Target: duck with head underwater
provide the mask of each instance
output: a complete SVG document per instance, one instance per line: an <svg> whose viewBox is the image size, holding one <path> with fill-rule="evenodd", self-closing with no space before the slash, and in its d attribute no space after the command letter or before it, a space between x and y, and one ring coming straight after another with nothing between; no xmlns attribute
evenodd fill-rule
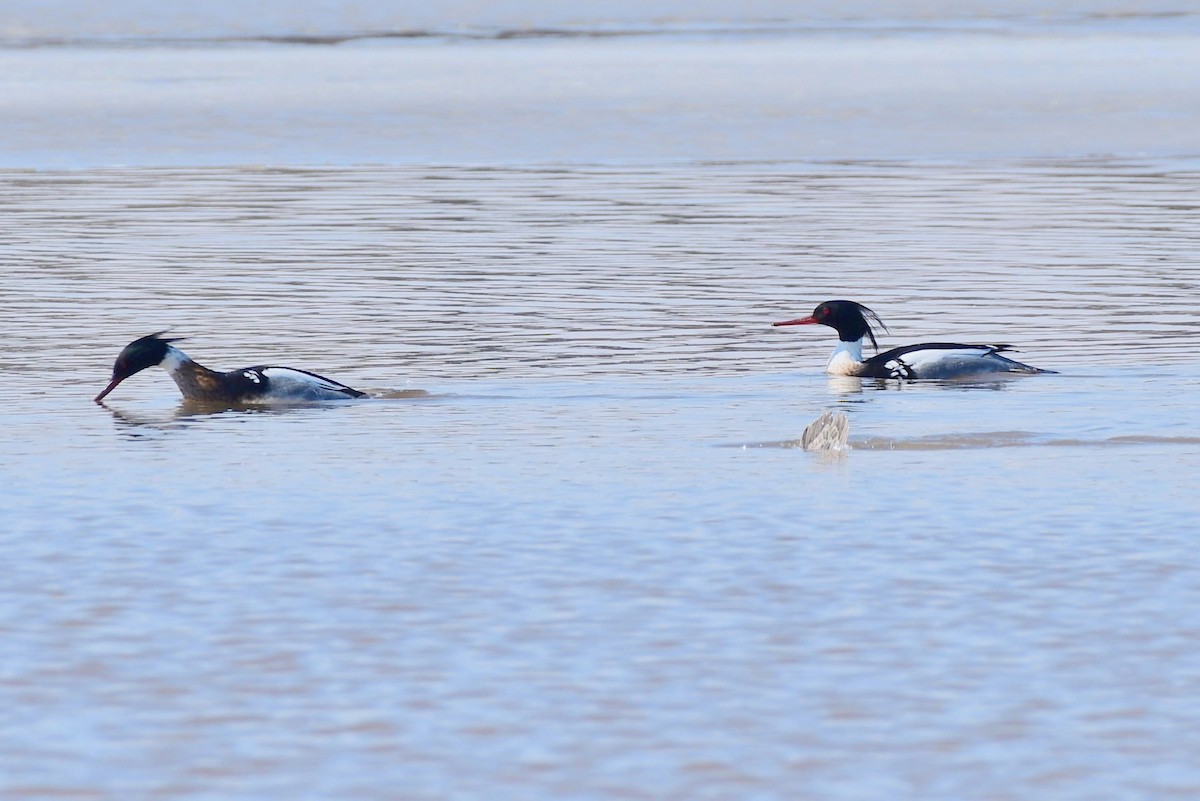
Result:
<svg viewBox="0 0 1200 801"><path fill-rule="evenodd" d="M1031 374L1055 372L1031 366L1005 357L1001 353L1011 349L1010 345L996 344L925 343L894 348L864 360L862 354L863 342L867 337L878 350L872 323L887 331L882 321L871 309L857 302L848 300L830 300L819 304L810 316L772 324L778 326L817 324L825 325L837 331L840 341L827 363L826 372L834 375L892 379L944 379L967 378L1006 373Z"/></svg>
<svg viewBox="0 0 1200 801"><path fill-rule="evenodd" d="M265 365L224 372L214 371L197 363L173 345L180 338L163 338L164 331L138 338L124 348L115 361L110 384L94 399L98 404L125 379L150 367L161 366L171 375L185 399L200 402L238 404L341 400L364 397L364 393L314 373L293 368Z"/></svg>

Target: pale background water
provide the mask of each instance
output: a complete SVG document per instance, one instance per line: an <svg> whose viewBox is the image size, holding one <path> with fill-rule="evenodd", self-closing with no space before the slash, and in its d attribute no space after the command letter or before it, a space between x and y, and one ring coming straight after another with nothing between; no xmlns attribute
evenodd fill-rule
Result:
<svg viewBox="0 0 1200 801"><path fill-rule="evenodd" d="M1094 1L1051 4L707 3L296 4L6 3L0 18L0 365L3 372L0 510L0 799L443 799L447 798L1194 799L1200 792L1200 574L1196 568L1200 199L1200 25L1188 5ZM1022 359L1060 374L969 384L883 384L823 376L832 331L769 327L833 296L868 302L892 327L881 346L948 338L1015 343ZM161 370L138 374L97 407L115 353L134 337L169 326L198 361L224 369L271 361L316 370L375 394L365 402L255 410L188 407ZM854 451L824 458L788 446L825 409L848 412Z"/></svg>

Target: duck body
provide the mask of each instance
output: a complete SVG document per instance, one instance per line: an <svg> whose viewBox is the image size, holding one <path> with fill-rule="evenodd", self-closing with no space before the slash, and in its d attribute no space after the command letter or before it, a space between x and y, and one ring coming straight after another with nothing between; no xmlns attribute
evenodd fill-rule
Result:
<svg viewBox="0 0 1200 801"><path fill-rule="evenodd" d="M293 368L265 365L224 372L212 370L197 363L171 343L179 340L165 339L161 332L137 339L128 345L115 360L111 383L94 399L98 403L127 378L149 367L161 366L170 374L185 399L197 402L239 404L300 402L350 399L363 397L365 393L314 373Z"/></svg>
<svg viewBox="0 0 1200 801"><path fill-rule="evenodd" d="M827 363L826 372L835 375L904 380L969 378L1004 373L1036 374L1053 372L1022 363L1001 354L1012 346L1000 344L971 344L936 342L898 347L865 359L862 354L864 340L869 339L877 347L872 321L885 331L886 327L873 311L855 301L835 300L819 304L809 317L775 323L776 326L820 324L834 328L839 334L839 343Z"/></svg>

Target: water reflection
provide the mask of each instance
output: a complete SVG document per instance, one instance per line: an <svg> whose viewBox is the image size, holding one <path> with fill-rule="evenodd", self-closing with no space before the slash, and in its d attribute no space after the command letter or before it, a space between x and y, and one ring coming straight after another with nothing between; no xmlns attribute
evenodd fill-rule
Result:
<svg viewBox="0 0 1200 801"><path fill-rule="evenodd" d="M830 395L839 396L840 402L854 402L853 397L861 396L864 401L869 396L867 389L878 392L961 391L1004 391L1010 388L1011 382L1025 380L1032 377L1013 374L997 374L985 376L956 379L928 379L915 381L875 378L866 378L839 376L828 376L826 380Z"/></svg>
<svg viewBox="0 0 1200 801"><path fill-rule="evenodd" d="M346 401L277 403L267 404L233 404L182 399L174 409L153 411L133 410L111 405L104 400L94 404L109 412L121 431L138 435L150 429L165 431L181 429L202 420L220 417L248 417L256 415L283 416L323 410L345 409ZM383 390L355 402L359 404L372 401L417 400L434 399L438 397L425 390Z"/></svg>
<svg viewBox="0 0 1200 801"><path fill-rule="evenodd" d="M827 376L827 385L833 395L859 395L863 394L863 389L864 379L856 377L842 376L831 376Z"/></svg>
<svg viewBox="0 0 1200 801"><path fill-rule="evenodd" d="M174 430L186 427L189 422L221 416L254 415L289 415L316 408L336 408L334 404L310 404L235 405L184 400L173 409L154 412L134 411L109 405L104 400L96 404L110 413L120 429L127 432L142 429Z"/></svg>

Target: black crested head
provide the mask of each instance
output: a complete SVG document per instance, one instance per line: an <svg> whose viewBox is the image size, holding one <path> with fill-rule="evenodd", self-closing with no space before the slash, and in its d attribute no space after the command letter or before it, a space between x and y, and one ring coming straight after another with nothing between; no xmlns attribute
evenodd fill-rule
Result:
<svg viewBox="0 0 1200 801"><path fill-rule="evenodd" d="M165 338L161 336L166 331L161 331L140 338L126 346L118 356L114 364L113 377L127 378L145 369L158 365L165 359L170 342L178 341L178 338Z"/></svg>
<svg viewBox="0 0 1200 801"><path fill-rule="evenodd" d="M179 338L163 338L164 330L140 338L132 342L123 349L114 362L111 382L106 389L94 399L99 402L124 380L141 371L160 364L166 358L169 345Z"/></svg>
<svg viewBox="0 0 1200 801"><path fill-rule="evenodd" d="M879 350L872 322L885 332L889 331L878 315L864 305L851 300L831 300L819 304L814 311L811 318L814 322L834 328L838 332L840 341L854 342L864 337L869 338L874 348Z"/></svg>

